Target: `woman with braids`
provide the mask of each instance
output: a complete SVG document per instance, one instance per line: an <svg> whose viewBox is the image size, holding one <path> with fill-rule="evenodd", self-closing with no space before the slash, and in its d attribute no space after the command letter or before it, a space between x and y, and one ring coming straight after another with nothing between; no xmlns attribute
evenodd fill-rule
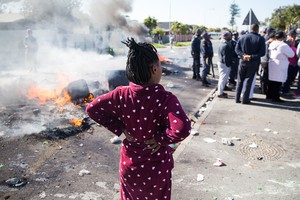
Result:
<svg viewBox="0 0 300 200"><path fill-rule="evenodd" d="M98 97L92 102L88 106L86 110L89 116L98 123L102 125L119 137L123 133L127 137L123 140L120 155L119 174L121 185L121 200L134 200L143 199L154 200L171 199L171 171L174 165L172 154L172 150L169 146L169 144L177 143L185 139L189 134L191 127L190 121L183 110L177 98L171 93L167 91L159 84L162 74L162 68L155 47L150 44L144 43L138 43L132 38L123 42L129 49L126 67L126 75L130 82L128 86L120 86L106 94Z"/></svg>

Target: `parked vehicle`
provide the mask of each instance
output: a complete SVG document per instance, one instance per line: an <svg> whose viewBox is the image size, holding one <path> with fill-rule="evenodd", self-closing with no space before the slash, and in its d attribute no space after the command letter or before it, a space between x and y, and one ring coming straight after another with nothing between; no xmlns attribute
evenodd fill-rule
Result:
<svg viewBox="0 0 300 200"><path fill-rule="evenodd" d="M216 40L220 40L221 38L222 37L220 32L209 32L209 34L211 38L211 39Z"/></svg>

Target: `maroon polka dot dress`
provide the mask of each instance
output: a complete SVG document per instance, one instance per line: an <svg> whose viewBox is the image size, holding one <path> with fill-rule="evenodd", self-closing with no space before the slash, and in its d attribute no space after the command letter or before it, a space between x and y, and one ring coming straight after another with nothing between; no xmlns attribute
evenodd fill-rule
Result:
<svg viewBox="0 0 300 200"><path fill-rule="evenodd" d="M127 133L135 139L134 142L124 139L122 144L119 167L119 173L121 185L121 200L139 200L143 199L152 200L171 200L171 171L174 165L171 148L167 145L180 142L190 134L191 125L177 98L171 93L165 90L161 84L137 85L131 82L129 86L121 86L112 91L97 98L89 104L86 110L89 116L98 123L105 127L119 137L126 128ZM145 148L148 146L143 141L153 138L161 145L159 150L152 155L150 150Z"/></svg>

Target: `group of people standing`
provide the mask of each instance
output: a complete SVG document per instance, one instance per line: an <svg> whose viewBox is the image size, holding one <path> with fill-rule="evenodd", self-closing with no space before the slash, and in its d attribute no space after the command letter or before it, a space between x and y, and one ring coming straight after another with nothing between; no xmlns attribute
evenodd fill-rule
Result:
<svg viewBox="0 0 300 200"><path fill-rule="evenodd" d="M297 65L299 55L297 55L296 50L296 40L292 35L296 36L296 32L293 30L289 32L287 38L284 32L275 32L275 30L269 34L265 37L266 41L266 56L265 67L262 72L268 74L268 79L265 80L263 92L266 94L266 98L276 102L284 102L280 97L281 92L283 94L289 92L291 84L295 79L297 75L298 71L298 63ZM299 85L298 88L299 91Z"/></svg>
<svg viewBox="0 0 300 200"><path fill-rule="evenodd" d="M284 102L280 97L281 94L288 93L291 85L296 79L299 69L298 63L300 48L296 40L296 31L294 30L288 32L288 36L282 31L277 32L271 28L267 29L266 34L263 36L259 34L259 28L258 24L252 24L250 32L241 36L240 39L237 32L232 33L227 30L222 31L222 39L218 51L218 65L219 75L217 96L220 98L228 98L228 94L223 91L226 90L230 90L235 87L236 91L235 98L235 103L250 104L253 97L253 92L257 75L261 65L260 77L261 75L261 90L263 94L266 94L266 99L270 99L274 102ZM193 78L198 79L197 73L198 67L198 63L197 54L193 47L193 43L200 37L197 33L192 43L193 67ZM205 65L203 65L202 80L206 81L207 69ZM298 80L298 88L295 97L298 98L300 91L300 84Z"/></svg>

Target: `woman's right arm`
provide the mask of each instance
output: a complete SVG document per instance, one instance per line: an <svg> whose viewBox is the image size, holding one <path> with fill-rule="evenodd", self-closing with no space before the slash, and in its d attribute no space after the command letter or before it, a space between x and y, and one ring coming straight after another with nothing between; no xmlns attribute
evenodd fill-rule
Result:
<svg viewBox="0 0 300 200"><path fill-rule="evenodd" d="M120 109L117 109L118 99L115 92L113 91L112 91L108 93L100 96L95 99L87 106L86 111L86 112L89 116L91 118L96 122L100 124L109 130L113 133L118 136L120 136L125 128L125 126L121 119Z"/></svg>

